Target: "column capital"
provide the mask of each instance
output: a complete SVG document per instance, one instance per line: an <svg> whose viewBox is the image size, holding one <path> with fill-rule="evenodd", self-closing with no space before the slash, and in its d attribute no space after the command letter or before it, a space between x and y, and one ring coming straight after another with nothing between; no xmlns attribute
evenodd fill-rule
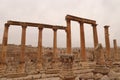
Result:
<svg viewBox="0 0 120 80"><path fill-rule="evenodd" d="M22 25L22 28L25 29L27 28L27 25Z"/></svg>
<svg viewBox="0 0 120 80"><path fill-rule="evenodd" d="M57 31L57 28L53 28L53 31Z"/></svg>
<svg viewBox="0 0 120 80"><path fill-rule="evenodd" d="M99 24L90 24L93 26L91 27L95 27Z"/></svg>
<svg viewBox="0 0 120 80"><path fill-rule="evenodd" d="M113 41L116 41L116 39L113 39Z"/></svg>
<svg viewBox="0 0 120 80"><path fill-rule="evenodd" d="M71 20L70 19L66 19L66 21L70 23Z"/></svg>
<svg viewBox="0 0 120 80"><path fill-rule="evenodd" d="M104 28L109 28L110 26L109 25L105 25Z"/></svg>
<svg viewBox="0 0 120 80"><path fill-rule="evenodd" d="M5 23L5 27L9 27L10 25L11 24Z"/></svg>
<svg viewBox="0 0 120 80"><path fill-rule="evenodd" d="M77 23L84 24L84 22L82 21L77 21L79 22Z"/></svg>
<svg viewBox="0 0 120 80"><path fill-rule="evenodd" d="M39 30L43 30L43 27L39 26L38 28Z"/></svg>

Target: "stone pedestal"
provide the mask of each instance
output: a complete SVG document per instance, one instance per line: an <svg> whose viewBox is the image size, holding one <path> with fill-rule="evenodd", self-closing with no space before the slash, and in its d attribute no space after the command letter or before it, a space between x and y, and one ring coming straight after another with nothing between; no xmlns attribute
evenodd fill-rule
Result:
<svg viewBox="0 0 120 80"><path fill-rule="evenodd" d="M75 80L75 76L72 70L72 66L74 58L72 54L63 54L65 55L60 55L60 59L62 63L62 70L60 72L60 76L61 80Z"/></svg>

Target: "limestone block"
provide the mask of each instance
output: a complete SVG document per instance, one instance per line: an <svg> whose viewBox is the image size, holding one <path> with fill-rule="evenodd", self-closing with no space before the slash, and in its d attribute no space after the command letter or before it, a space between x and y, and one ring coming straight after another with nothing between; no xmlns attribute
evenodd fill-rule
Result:
<svg viewBox="0 0 120 80"><path fill-rule="evenodd" d="M104 76L99 80L110 80L110 78L106 75Z"/></svg>

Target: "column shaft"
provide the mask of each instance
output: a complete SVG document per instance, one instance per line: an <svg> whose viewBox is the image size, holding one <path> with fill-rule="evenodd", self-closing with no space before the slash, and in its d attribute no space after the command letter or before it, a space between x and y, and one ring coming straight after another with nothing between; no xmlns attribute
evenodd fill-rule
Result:
<svg viewBox="0 0 120 80"><path fill-rule="evenodd" d="M85 39L84 30L84 26L83 22L80 22L80 38L81 42L80 40L81 44L80 47L81 45L81 49L79 50L81 50L80 54L81 52L82 61L86 61L86 57L85 46Z"/></svg>
<svg viewBox="0 0 120 80"><path fill-rule="evenodd" d="M1 59L1 63L6 63L6 60L7 48L8 36L9 24L5 24L4 31L3 39L2 44L2 50Z"/></svg>
<svg viewBox="0 0 120 80"><path fill-rule="evenodd" d="M67 54L71 54L71 31L70 20L66 20L67 24Z"/></svg>
<svg viewBox="0 0 120 80"><path fill-rule="evenodd" d="M117 47L117 43L116 39L113 40L114 48L114 60L118 60L118 55L119 57Z"/></svg>
<svg viewBox="0 0 120 80"><path fill-rule="evenodd" d="M108 60L110 57L110 47L109 34L109 29L108 31L109 26L104 26L105 35L105 39L106 49L106 56Z"/></svg>
<svg viewBox="0 0 120 80"><path fill-rule="evenodd" d="M53 51L54 57L56 60L57 56L57 29L53 29L54 33L53 46Z"/></svg>
<svg viewBox="0 0 120 80"><path fill-rule="evenodd" d="M21 45L21 54L20 59L21 63L24 63L25 61L25 50L26 38L26 30L27 26L25 25L23 25L22 28L22 32Z"/></svg>
<svg viewBox="0 0 120 80"><path fill-rule="evenodd" d="M93 29L93 33L94 45L94 49L98 44L98 38L97 31L97 27L96 29L97 24L92 24Z"/></svg>
<svg viewBox="0 0 120 80"><path fill-rule="evenodd" d="M42 62L41 61L42 56L41 58L42 55L42 32L43 28L41 27L37 28L39 29L38 42L38 57L37 58L38 62Z"/></svg>

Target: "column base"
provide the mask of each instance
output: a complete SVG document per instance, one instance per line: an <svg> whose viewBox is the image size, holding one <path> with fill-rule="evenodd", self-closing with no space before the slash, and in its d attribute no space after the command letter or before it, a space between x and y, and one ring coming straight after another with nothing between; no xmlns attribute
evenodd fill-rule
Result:
<svg viewBox="0 0 120 80"><path fill-rule="evenodd" d="M18 73L25 73L25 63L24 62L20 62L19 65L18 69Z"/></svg>
<svg viewBox="0 0 120 80"><path fill-rule="evenodd" d="M43 66L41 62L38 62L36 66L38 72L43 69Z"/></svg>
<svg viewBox="0 0 120 80"><path fill-rule="evenodd" d="M0 63L0 75L4 75L6 72L6 64L4 63Z"/></svg>

